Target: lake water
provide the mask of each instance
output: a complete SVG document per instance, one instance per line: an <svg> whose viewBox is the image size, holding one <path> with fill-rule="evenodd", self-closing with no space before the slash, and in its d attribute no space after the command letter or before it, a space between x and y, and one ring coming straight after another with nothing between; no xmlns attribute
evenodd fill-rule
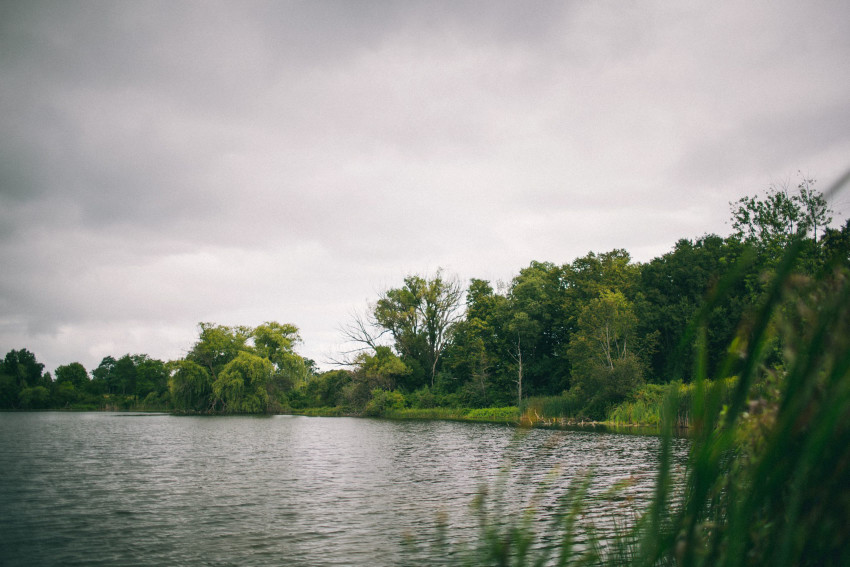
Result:
<svg viewBox="0 0 850 567"><path fill-rule="evenodd" d="M551 485L539 507L541 518L552 513L569 480L592 468L591 494L602 495L617 481L632 479L627 498L590 507L589 513L609 518L628 513L620 507L627 501L640 503L650 496L660 440L654 437L590 432L533 430L520 433L508 426L431 421L392 421L350 418L272 417L180 417L161 414L45 413L0 413L0 565L392 565L406 562L405 538L427 546L435 537L438 516L445 520L451 539L473 540L479 522L470 505L482 486L505 485L488 501L501 512L519 511L534 487L545 481ZM676 461L682 462L687 449L685 440L674 441Z"/></svg>

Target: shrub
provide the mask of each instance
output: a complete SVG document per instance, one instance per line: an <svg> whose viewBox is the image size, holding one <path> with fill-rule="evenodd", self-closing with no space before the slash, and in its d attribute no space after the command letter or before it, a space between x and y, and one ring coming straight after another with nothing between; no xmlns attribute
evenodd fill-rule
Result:
<svg viewBox="0 0 850 567"><path fill-rule="evenodd" d="M405 398L399 391L389 391L381 389L374 389L371 393L371 398L366 405L363 414L367 416L377 417L383 416L388 412L405 408Z"/></svg>

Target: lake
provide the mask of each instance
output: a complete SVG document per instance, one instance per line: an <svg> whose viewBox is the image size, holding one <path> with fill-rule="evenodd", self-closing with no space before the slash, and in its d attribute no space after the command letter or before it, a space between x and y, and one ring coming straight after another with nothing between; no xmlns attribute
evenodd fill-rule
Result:
<svg viewBox="0 0 850 567"><path fill-rule="evenodd" d="M557 499L572 479L592 469L591 494L605 502L588 510L603 522L620 514L627 518L626 502L641 503L650 497L660 440L656 437L580 431L518 430L504 425L429 421L404 421L286 416L181 417L163 414L38 412L34 413L0 413L0 562L4 565L392 565L406 562L406 538L428 547L435 537L438 518L444 519L451 539L473 540L478 532L478 520L470 504L483 486L503 486L488 501L502 513L519 512L536 486L548 481L550 487L538 506L541 518L556 512ZM613 500L601 497L616 482L631 479L627 495ZM688 441L674 440L675 462L684 463Z"/></svg>

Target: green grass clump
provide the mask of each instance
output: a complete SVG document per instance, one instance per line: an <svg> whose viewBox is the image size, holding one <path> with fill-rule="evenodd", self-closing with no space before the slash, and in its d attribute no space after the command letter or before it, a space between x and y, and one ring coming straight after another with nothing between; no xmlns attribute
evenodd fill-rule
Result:
<svg viewBox="0 0 850 567"><path fill-rule="evenodd" d="M384 413L383 417L394 419L418 419L491 422L502 423L517 423L518 415L516 407L503 407L501 408L480 408L476 409L460 408L412 408L394 409Z"/></svg>
<svg viewBox="0 0 850 567"><path fill-rule="evenodd" d="M482 408L469 410L464 417L466 420L505 423L517 423L519 415L518 411L516 407L502 407L498 408Z"/></svg>

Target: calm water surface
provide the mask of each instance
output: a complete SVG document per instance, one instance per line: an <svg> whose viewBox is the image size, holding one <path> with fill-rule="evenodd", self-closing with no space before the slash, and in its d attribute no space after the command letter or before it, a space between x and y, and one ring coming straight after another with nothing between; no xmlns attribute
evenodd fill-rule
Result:
<svg viewBox="0 0 850 567"><path fill-rule="evenodd" d="M49 413L0 413L0 565L389 565L405 562L405 537L424 544L434 539L437 516L446 518L451 538L474 539L478 524L470 504L482 486L506 485L491 501L503 509L522 508L529 488L548 480L552 485L541 505L541 516L552 513L556 498L576 475L593 469L592 494L603 495L615 482L632 479L627 501L649 498L659 443L658 438L604 433L532 430L521 434L507 426L467 423L295 417L178 417L165 414ZM590 511L610 519L623 512L616 501L607 500ZM682 439L674 445L680 463L687 449Z"/></svg>

